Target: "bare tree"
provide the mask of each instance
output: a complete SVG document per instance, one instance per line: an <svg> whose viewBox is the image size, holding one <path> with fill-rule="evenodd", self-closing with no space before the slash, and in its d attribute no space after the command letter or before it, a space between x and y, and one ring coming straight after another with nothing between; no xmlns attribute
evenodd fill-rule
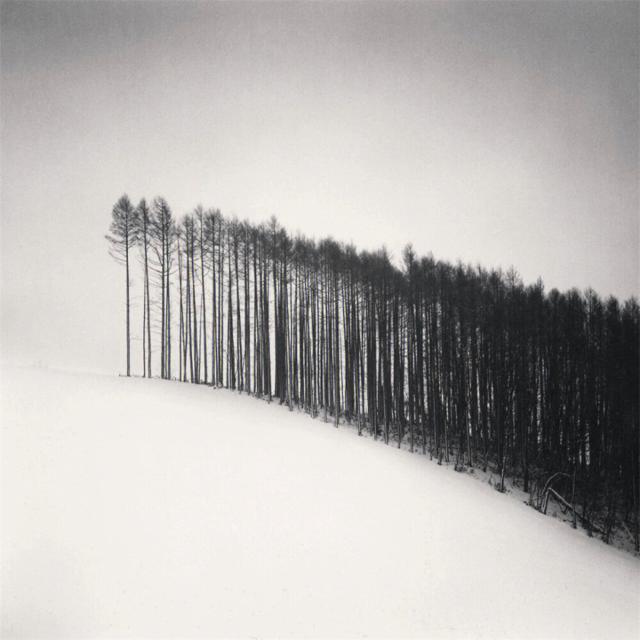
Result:
<svg viewBox="0 0 640 640"><path fill-rule="evenodd" d="M119 198L112 210L112 219L110 229L110 235L105 236L110 246L110 254L120 263L125 264L126 284L126 375L131 376L131 353L130 344L131 340L130 323L130 251L137 239L137 213L126 194Z"/></svg>

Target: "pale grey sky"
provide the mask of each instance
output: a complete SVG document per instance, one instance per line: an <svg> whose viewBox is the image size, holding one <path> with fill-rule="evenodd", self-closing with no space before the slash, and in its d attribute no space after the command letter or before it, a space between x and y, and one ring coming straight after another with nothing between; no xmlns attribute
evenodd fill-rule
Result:
<svg viewBox="0 0 640 640"><path fill-rule="evenodd" d="M330 235L368 249L385 244L395 256L409 240L420 253L492 267L514 265L527 283L541 276L548 288L588 287L624 298L638 293L638 71L638 2L625 2L268 3L3 2L1 12L2 236L2 340L4 353L26 353L33 360L114 369L121 364L123 276L108 256L104 239L113 202L126 190L133 200L163 194L179 216L199 203L257 221L275 213L287 228L317 237Z"/></svg>

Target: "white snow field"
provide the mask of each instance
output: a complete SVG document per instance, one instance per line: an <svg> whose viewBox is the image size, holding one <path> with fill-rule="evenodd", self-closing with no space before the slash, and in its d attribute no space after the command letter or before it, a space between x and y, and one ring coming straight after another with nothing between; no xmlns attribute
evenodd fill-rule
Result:
<svg viewBox="0 0 640 640"><path fill-rule="evenodd" d="M638 638L640 631L640 561L539 513L483 484L417 456L282 407L226 391L172 382L4 368L2 390L2 637L341 637L365 636L453 638Z"/></svg>

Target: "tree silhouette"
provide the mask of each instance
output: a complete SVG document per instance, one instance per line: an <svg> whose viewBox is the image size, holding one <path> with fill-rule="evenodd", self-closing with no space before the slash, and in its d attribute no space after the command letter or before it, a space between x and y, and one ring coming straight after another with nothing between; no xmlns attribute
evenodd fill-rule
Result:
<svg viewBox="0 0 640 640"><path fill-rule="evenodd" d="M125 264L126 282L126 375L131 376L131 366L130 295L130 251L137 241L138 224L137 219L137 211L131 204L129 197L125 194L119 198L112 210L112 218L109 230L110 234L105 236L109 243L111 256L120 263Z"/></svg>
<svg viewBox="0 0 640 640"><path fill-rule="evenodd" d="M143 375L151 375L152 327L160 340L161 377L171 378L171 346L176 341L179 355L179 380L227 387L279 402L334 423L355 423L358 432L423 453L460 471L477 466L497 477L495 487L504 492L506 477L519 484L544 511L549 495L571 511L573 520L608 541L616 530L631 531L637 549L640 545L640 456L639 395L640 310L634 298L621 304L614 298L603 300L593 291L545 292L542 281L526 286L512 268L505 273L417 256L408 245L397 267L386 249L365 253L327 237L318 242L289 234L273 217L264 225L225 219L219 211L197 208L176 227L167 201L156 197L150 211L143 199L135 210L125 195L114 205L109 240L111 254L126 266L127 370L130 376L130 248L140 243L143 271ZM172 334L172 305L177 305L178 335ZM159 326L151 324L152 300L159 309L154 315Z"/></svg>

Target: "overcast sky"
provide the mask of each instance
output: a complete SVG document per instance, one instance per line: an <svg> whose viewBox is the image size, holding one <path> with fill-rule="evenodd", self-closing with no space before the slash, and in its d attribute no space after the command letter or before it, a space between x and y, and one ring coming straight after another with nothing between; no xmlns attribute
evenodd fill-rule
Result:
<svg viewBox="0 0 640 640"><path fill-rule="evenodd" d="M104 238L112 205L123 191L134 199L164 195L178 216L200 203L259 222L274 213L286 227L317 237L328 235L370 249L385 244L396 257L409 240L419 253L493 267L514 265L527 284L541 276L547 288L587 288L625 298L638 292L638 143L638 3L461 3L119 3L3 2L1 11L2 235L2 345L5 355L21 354L32 361L115 370L122 367L124 274L109 258Z"/></svg>

